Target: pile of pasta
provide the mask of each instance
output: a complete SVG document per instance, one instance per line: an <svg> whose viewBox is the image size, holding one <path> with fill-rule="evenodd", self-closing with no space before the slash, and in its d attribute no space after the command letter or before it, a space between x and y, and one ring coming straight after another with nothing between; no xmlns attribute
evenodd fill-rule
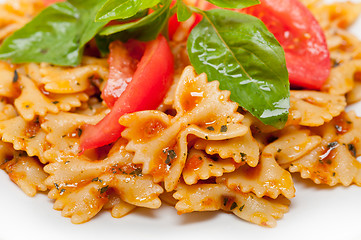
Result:
<svg viewBox="0 0 361 240"><path fill-rule="evenodd" d="M192 24L192 18L183 24L175 35L172 44L176 62L176 75L174 83L159 110L145 111L125 115L119 120L126 128L119 140L113 145L79 154L79 139L85 125L98 122L110 111L98 96L108 77L108 67L106 58L84 57L79 67L62 67L35 63L14 65L4 61L0 62L0 166L27 195L33 196L39 192L46 192L54 202L54 209L62 211L63 217L70 217L73 223L82 223L88 221L103 209L108 209L113 217L122 217L137 207L157 209L164 202L175 206L179 214L192 212L221 210L232 213L244 220L264 226L273 227L289 208L290 200L296 195L291 173L299 173L303 179L311 179L314 183L332 186L339 184L346 186L353 184L361 186L361 163L356 159L361 153L361 119L353 112L345 112L346 105L361 100L361 41L345 30L357 18L361 10L361 4L343 3L324 5L321 1L307 0L303 1L317 17L326 34L333 64L331 74L322 91L292 90L290 114L286 127L280 130L264 125L229 99L230 91L220 91L218 81L208 82L205 74L197 75L189 64L185 48L186 32ZM43 6L36 0L12 0L0 6L0 41L31 19Z"/></svg>

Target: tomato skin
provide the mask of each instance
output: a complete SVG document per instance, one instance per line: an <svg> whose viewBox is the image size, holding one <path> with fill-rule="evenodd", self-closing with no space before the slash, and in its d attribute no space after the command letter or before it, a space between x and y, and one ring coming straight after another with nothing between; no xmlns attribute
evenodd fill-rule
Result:
<svg viewBox="0 0 361 240"><path fill-rule="evenodd" d="M101 147L116 141L120 137L124 127L119 124L119 119L122 115L138 111L153 109L157 108L161 103L173 80L174 66L173 56L167 41L161 34L157 39L147 43L144 55L141 59L131 81L128 86L115 103L110 113L96 125L89 125L85 127L80 139L80 145L81 151Z"/></svg>
<svg viewBox="0 0 361 240"><path fill-rule="evenodd" d="M177 14L175 14L171 17L170 17L169 21L168 28L169 39L172 40L173 40L173 37L177 30L180 26L180 22L178 21Z"/></svg>
<svg viewBox="0 0 361 240"><path fill-rule="evenodd" d="M42 0L44 5L47 6L51 5L52 4L60 2L64 2L66 0Z"/></svg>
<svg viewBox="0 0 361 240"><path fill-rule="evenodd" d="M109 75L108 80L102 92L102 98L108 106L108 107L112 108L117 100L121 95L124 91L132 79L136 68L137 61L130 56L128 50L125 45L120 41L115 41L110 44L109 48L110 52L108 60L109 68Z"/></svg>
<svg viewBox="0 0 361 240"><path fill-rule="evenodd" d="M319 90L323 85L327 79L330 73L331 65L330 56L324 33L316 19L312 14L302 3L297 0L261 0L261 4L242 10L261 19L280 43L285 51L287 68L289 73L289 79L292 87L293 86Z"/></svg>

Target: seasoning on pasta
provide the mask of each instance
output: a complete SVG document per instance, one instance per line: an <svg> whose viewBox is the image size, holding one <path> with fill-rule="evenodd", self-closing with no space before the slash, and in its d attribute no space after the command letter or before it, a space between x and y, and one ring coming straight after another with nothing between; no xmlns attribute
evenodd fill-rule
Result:
<svg viewBox="0 0 361 240"><path fill-rule="evenodd" d="M361 119L354 112L345 110L347 105L361 100L361 41L347 31L347 27L357 19L361 11L361 4L349 3L325 4L321 1L284 0L290 11L271 14L273 6L266 0L257 6L258 1L211 1L179 1L173 6L171 0L140 2L127 8L120 3L117 8L110 8L110 1L78 0L59 1L37 0L11 0L0 6L0 166L17 185L30 197L42 192L54 201L54 208L77 224L89 221L102 210L110 210L112 216L119 219L138 207L156 209L165 203L173 205L179 214L192 212L221 210L232 213L242 219L265 227L276 227L276 221L289 211L292 199L297 196L293 182L293 174L300 174L302 178L331 187L339 184L346 186L353 184L361 186L361 164L356 158L361 155ZM316 67L305 64L298 70L294 67L298 60L306 62L311 58L315 60ZM226 25L231 25L232 29L243 34L226 34ZM290 21L274 26L269 21L280 22L284 17ZM296 21L301 21L307 32L297 27ZM75 15L80 21L68 21ZM293 10L305 13L291 15ZM55 30L52 24L64 26ZM304 79L298 77L305 71ZM245 12L261 18L252 17Z"/></svg>

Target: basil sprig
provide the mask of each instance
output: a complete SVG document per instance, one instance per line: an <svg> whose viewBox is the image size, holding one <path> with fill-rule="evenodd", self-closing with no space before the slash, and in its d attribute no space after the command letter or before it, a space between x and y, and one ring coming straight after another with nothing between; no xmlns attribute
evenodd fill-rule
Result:
<svg viewBox="0 0 361 240"><path fill-rule="evenodd" d="M289 84L283 49L261 21L251 16L228 10L219 9L204 11L184 4L183 0L177 0L174 6L170 7L173 0L68 0L67 2L59 3L50 6L43 11L29 23L5 40L0 49L0 59L9 59L14 63L37 62L45 62L65 66L74 66L79 64L82 56L85 44L95 37L99 48L105 54L108 50L108 45L115 40L126 41L131 38L143 41L149 41L154 39L161 33L167 35L169 18L176 12L179 21L186 21L194 12L202 15L203 19L191 32L187 44L190 61L198 73L205 72L210 81L219 80L221 89L231 91L231 99L247 110L266 124L281 128L287 120L289 105ZM259 3L259 0L207 0L221 8L243 8ZM118 25L106 25L111 20L118 20Z"/></svg>
<svg viewBox="0 0 361 240"><path fill-rule="evenodd" d="M4 41L0 49L0 59L10 59L14 63L39 62L46 62L63 66L75 66L79 64L81 60L85 44L91 40L99 30L105 26L108 22L95 22L94 17L100 8L105 2L105 0L68 0L67 2L63 2L51 5L43 11L31 21Z"/></svg>
<svg viewBox="0 0 361 240"><path fill-rule="evenodd" d="M219 80L221 89L231 91L231 99L247 110L266 124L275 126L279 128L283 127L288 118L289 100L289 89L288 72L286 67L284 51L273 35L269 32L264 24L258 19L252 16L228 10L220 9L200 12L203 16L202 21L194 28L189 37L187 45L190 61L198 73L206 72L210 81Z"/></svg>

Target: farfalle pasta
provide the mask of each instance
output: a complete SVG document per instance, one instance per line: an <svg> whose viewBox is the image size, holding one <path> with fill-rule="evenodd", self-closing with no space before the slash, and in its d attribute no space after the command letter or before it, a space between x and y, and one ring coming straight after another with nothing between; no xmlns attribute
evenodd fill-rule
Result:
<svg viewBox="0 0 361 240"><path fill-rule="evenodd" d="M265 227L275 227L277 222L288 210L292 211L291 201L296 195L293 175L298 174L303 178L330 187L337 185L348 186L354 184L361 187L361 164L357 159L361 154L361 119L353 112L346 112L347 104L361 101L361 41L346 30L357 18L361 11L361 5L352 3L338 3L327 5L318 0L302 0L304 4L314 13L326 35L332 63L331 73L320 91L296 89L290 91L290 105L288 119L284 128L280 129L264 124L245 109L232 100L231 92L222 88L222 84L204 73L198 74L190 64L186 47L189 33L200 20L197 15L193 15L176 29L169 44L174 58L174 78L160 106L156 109L145 108L135 112L129 111L117 118L124 130L115 142L95 149L85 151L81 146L81 137L88 126L97 124L107 117L112 110L105 102L102 92L114 75L114 65L94 47L95 41L90 41L83 50L85 54L78 66L59 66L47 63L25 63L13 64L8 61L0 61L0 166L19 187L30 197L44 191L54 202L54 209L61 211L62 216L71 218L71 222L79 224L90 220L103 210L109 210L114 218L123 217L137 208L158 209L164 202L173 205L179 214L201 211L214 211L221 210L232 213L242 219ZM39 0L14 0L0 6L0 43L27 23L46 6ZM134 66L140 61L138 56L133 56ZM202 8L208 6L206 2L201 1ZM145 48L141 43L132 47ZM120 65L127 65L125 57ZM186 1L192 5L196 1Z"/></svg>

